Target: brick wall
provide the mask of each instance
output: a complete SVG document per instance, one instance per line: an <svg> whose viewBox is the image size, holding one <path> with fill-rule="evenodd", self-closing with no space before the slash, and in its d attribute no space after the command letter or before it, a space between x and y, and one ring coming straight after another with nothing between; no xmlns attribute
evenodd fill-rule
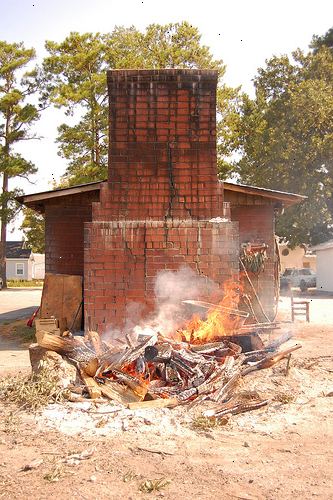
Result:
<svg viewBox="0 0 333 500"><path fill-rule="evenodd" d="M97 191L93 193L85 193L51 199L45 203L45 220L46 224L45 235L46 250L45 257L45 272L65 274L83 275L83 269L84 247L83 243L84 233L84 222L91 221L92 207L92 202L98 200L99 195Z"/></svg>
<svg viewBox="0 0 333 500"><path fill-rule="evenodd" d="M129 71L109 71L108 82L110 107L109 181L101 186L100 203L93 203L92 223L85 223L85 310L93 328L101 332L110 327L122 327L126 319L126 306L133 301L142 304L147 312L153 307L155 278L160 270L176 270L185 265L219 284L232 275L238 275L238 224L229 222L214 223L208 221L223 214L222 186L217 180L216 157L216 94L217 72L193 70Z"/></svg>
<svg viewBox="0 0 333 500"><path fill-rule="evenodd" d="M85 309L90 317L92 327L101 333L110 327L122 327L126 319L126 306L133 302L144 304L143 313L148 313L154 306L154 286L157 273L162 270L176 270L185 265L191 268L200 275L206 276L217 283L223 283L225 279L238 275L238 224L234 222L214 223L206 221L170 220L166 221L138 221L94 222L85 226Z"/></svg>
<svg viewBox="0 0 333 500"><path fill-rule="evenodd" d="M255 197L252 197L252 205L235 205L231 202L231 220L239 222L239 238L240 244L247 242L259 242L268 244L267 256L268 258L265 263L265 269L258 277L254 275L249 275L256 289L265 310L272 319L274 311L274 296L275 292L274 285L275 240L274 239L274 206L268 202L264 203L257 200L258 205L255 205ZM256 312L261 320L266 321L254 301L253 302ZM249 198L246 202L249 203ZM247 288L246 280L244 279Z"/></svg>

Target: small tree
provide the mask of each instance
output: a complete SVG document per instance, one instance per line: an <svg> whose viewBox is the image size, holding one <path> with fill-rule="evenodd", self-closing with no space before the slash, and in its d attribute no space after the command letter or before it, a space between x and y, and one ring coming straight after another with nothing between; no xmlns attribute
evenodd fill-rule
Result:
<svg viewBox="0 0 333 500"><path fill-rule="evenodd" d="M3 286L6 287L6 263L5 259L7 230L8 223L15 217L18 207L14 198L20 193L17 188L10 189L9 184L10 179L17 177L26 178L37 171L36 167L30 162L14 151L15 145L22 141L34 138L30 131L30 127L39 117L39 107L26 102L27 98L34 95L38 89L38 75L36 69L24 73L24 69L35 57L35 49L26 49L22 43L9 44L0 40L0 174L2 178L2 188L0 199L1 238L0 245L0 275L3 281Z"/></svg>

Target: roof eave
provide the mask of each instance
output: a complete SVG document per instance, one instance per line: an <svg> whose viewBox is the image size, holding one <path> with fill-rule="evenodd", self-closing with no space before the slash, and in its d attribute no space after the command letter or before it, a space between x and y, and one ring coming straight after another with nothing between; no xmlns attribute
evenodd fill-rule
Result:
<svg viewBox="0 0 333 500"><path fill-rule="evenodd" d="M306 199L307 199L307 196L286 192L261 188L254 186L232 183L226 181L222 181L224 188L231 191L243 193L248 195L250 194L260 196L265 198L274 199L283 203L287 207L300 203Z"/></svg>
<svg viewBox="0 0 333 500"><path fill-rule="evenodd" d="M101 184L107 181L95 181L95 182L83 184L71 187L64 188L27 195L23 195L16 198L18 202L27 206L41 213L44 211L44 203L51 199L88 192L96 191L100 189ZM261 196L261 197L275 200L283 203L285 207L288 207L300 203L308 198L302 195L252 186L233 183L225 181L221 181L225 189L231 191L242 193L249 195Z"/></svg>
<svg viewBox="0 0 333 500"><path fill-rule="evenodd" d="M72 195L99 190L100 188L100 184L105 181L95 181L97 182L88 183L66 188L62 188L54 190L20 196L15 199L22 204L37 211L42 213L44 208L44 202L53 199L65 196Z"/></svg>

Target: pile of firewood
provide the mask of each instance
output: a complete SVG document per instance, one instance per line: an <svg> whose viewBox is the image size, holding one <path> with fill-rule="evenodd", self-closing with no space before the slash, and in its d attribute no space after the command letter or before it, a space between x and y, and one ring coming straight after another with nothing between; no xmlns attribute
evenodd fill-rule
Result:
<svg viewBox="0 0 333 500"><path fill-rule="evenodd" d="M214 338L210 343L194 343L165 337L161 334L151 335L139 335L134 343L129 338L127 344L119 347L104 342L97 332L90 331L85 337L75 336L61 337L48 332L40 332L37 337L38 343L44 352L55 351L75 366L89 397L98 400L104 397L122 404L131 409L169 407L188 404L193 405L206 400L214 402L214 407L206 412L207 416L219 417L226 414L235 414L265 406L269 401L256 398L244 401L237 396L237 389L243 377L253 371L271 367L301 346L297 345L285 350L280 350L280 346L291 337L285 334L257 351L243 352L241 346L223 337Z"/></svg>

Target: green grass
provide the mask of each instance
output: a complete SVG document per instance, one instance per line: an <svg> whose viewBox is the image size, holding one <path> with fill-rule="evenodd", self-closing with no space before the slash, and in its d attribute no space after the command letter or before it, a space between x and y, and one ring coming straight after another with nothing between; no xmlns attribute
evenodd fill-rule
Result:
<svg viewBox="0 0 333 500"><path fill-rule="evenodd" d="M35 328L27 326L25 323L13 327L12 334L12 338L14 338L18 339L24 343L28 343L34 342L36 341L35 332Z"/></svg>
<svg viewBox="0 0 333 500"><path fill-rule="evenodd" d="M39 287L43 286L44 281L42 280L27 280L13 279L11 280L7 280L7 286L10 287L20 288L21 287Z"/></svg>
<svg viewBox="0 0 333 500"><path fill-rule="evenodd" d="M27 326L27 318L23 319L6 321L1 324L1 338L8 340L14 340L18 345L36 342L35 333L35 328L31 328Z"/></svg>

